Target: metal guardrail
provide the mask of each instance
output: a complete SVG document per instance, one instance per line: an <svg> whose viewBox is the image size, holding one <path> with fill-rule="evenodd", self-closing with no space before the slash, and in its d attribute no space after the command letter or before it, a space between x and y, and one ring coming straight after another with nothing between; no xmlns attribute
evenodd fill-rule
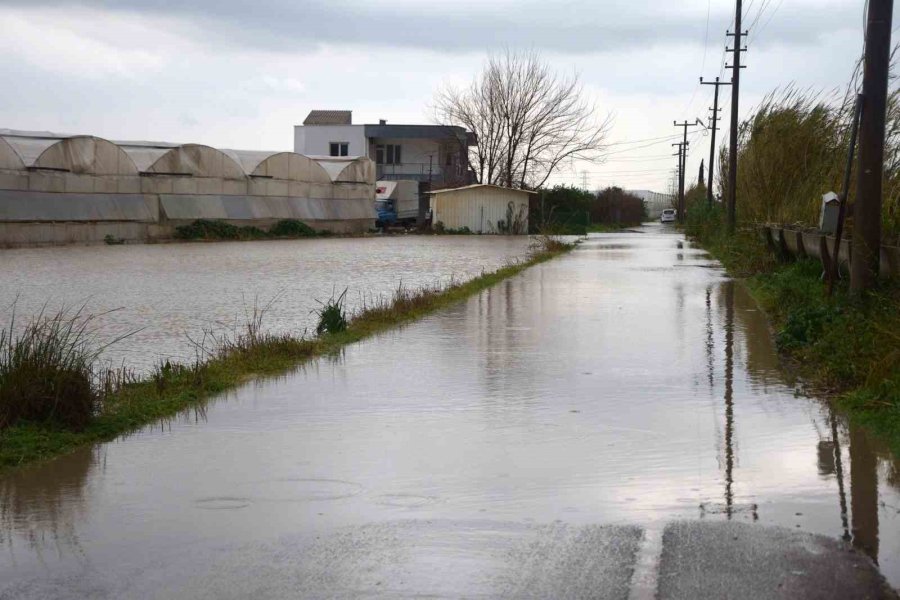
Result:
<svg viewBox="0 0 900 600"><path fill-rule="evenodd" d="M795 258L810 258L819 259L826 271L832 263L835 241L834 236L824 234L814 231L805 231L772 226L762 226L761 232L769 248L783 260ZM880 278L900 278L900 247L882 245L880 253ZM848 271L852 249L852 240L843 239L839 250L837 259L843 270Z"/></svg>

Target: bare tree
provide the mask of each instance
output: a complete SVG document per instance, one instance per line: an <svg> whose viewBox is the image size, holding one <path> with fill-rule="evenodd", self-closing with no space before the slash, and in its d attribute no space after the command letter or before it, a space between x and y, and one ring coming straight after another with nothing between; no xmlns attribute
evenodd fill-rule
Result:
<svg viewBox="0 0 900 600"><path fill-rule="evenodd" d="M578 76L559 77L533 52L506 52L502 55L489 57L483 71L465 88L447 87L437 92L435 100L435 120L441 124L461 126L476 134L478 143L469 151L469 164L479 182L523 188L537 188L544 184L553 172L569 161L597 162L601 160L606 136L611 126L611 117L596 122L594 108L585 99Z"/></svg>

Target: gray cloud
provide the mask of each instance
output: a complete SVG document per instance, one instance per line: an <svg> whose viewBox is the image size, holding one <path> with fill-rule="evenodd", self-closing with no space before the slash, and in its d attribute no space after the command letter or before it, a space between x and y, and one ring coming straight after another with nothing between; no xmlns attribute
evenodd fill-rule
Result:
<svg viewBox="0 0 900 600"><path fill-rule="evenodd" d="M475 5L452 3L446 5L402 3L358 4L316 0L259 0L251 4L237 0L206 0L182 2L167 0L5 0L0 4L31 9L45 7L84 7L112 12L181 18L189 21L201 31L207 43L245 46L267 50L295 50L318 44L403 47L443 51L481 51L503 45L569 53L599 52L676 43L701 44L706 37L707 7L703 2L692 3L634 0L629 2L576 0L564 3L528 0L512 4L485 2ZM796 45L820 40L832 31L861 24L861 9L855 6L831 4L811 11L809 6L782 7L777 24L769 29L765 43L781 42ZM722 29L732 21L732 15L721 2L709 14L709 40L725 40ZM768 10L756 23L761 28L776 8L772 2L757 2ZM757 7L750 7L746 20L755 20Z"/></svg>

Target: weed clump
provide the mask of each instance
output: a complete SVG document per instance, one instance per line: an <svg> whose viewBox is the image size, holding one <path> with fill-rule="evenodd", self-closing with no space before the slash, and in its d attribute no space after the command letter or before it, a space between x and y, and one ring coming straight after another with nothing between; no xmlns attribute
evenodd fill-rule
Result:
<svg viewBox="0 0 900 600"><path fill-rule="evenodd" d="M319 317L316 331L318 335L322 335L323 333L332 334L340 333L346 330L349 325L344 306L347 289L335 298L334 296L327 301L321 304L321 308L313 311Z"/></svg>
<svg viewBox="0 0 900 600"><path fill-rule="evenodd" d="M219 220L198 219L187 225L176 227L175 238L189 240L256 240L274 238L296 238L313 237L322 235L306 224L298 220L288 219L278 221L273 227L266 231L254 226L238 226Z"/></svg>
<svg viewBox="0 0 900 600"><path fill-rule="evenodd" d="M318 235L314 229L301 221L292 219L285 219L279 221L269 230L269 234L276 237L287 237L291 238L314 237Z"/></svg>
<svg viewBox="0 0 900 600"><path fill-rule="evenodd" d="M446 227L442 221L437 221L432 228L433 233L440 235L472 235L474 232L467 226L456 228Z"/></svg>
<svg viewBox="0 0 900 600"><path fill-rule="evenodd" d="M555 254L567 251L573 248L575 244L561 240L558 236L547 233L542 233L534 237L531 246L531 250L536 253L546 253Z"/></svg>
<svg viewBox="0 0 900 600"><path fill-rule="evenodd" d="M80 313L70 316L62 311L50 316L39 315L26 325L21 333L14 334L14 317L8 329L0 332L0 431L21 422L29 422L60 426L76 430L82 430L99 408L100 395L96 389L93 364L96 354L88 349L87 318L81 318Z"/></svg>
<svg viewBox="0 0 900 600"><path fill-rule="evenodd" d="M241 240L262 239L268 237L265 231L253 226L238 226L217 220L198 219L188 225L176 227L175 238L183 239Z"/></svg>

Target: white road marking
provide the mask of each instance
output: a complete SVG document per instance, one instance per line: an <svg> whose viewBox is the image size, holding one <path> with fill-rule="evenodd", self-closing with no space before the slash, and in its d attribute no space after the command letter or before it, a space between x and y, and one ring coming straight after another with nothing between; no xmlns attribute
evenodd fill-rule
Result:
<svg viewBox="0 0 900 600"><path fill-rule="evenodd" d="M645 528L642 542L637 554L628 600L655 600L657 593L660 560L663 548L662 539L663 530L661 524L657 525L651 525Z"/></svg>

